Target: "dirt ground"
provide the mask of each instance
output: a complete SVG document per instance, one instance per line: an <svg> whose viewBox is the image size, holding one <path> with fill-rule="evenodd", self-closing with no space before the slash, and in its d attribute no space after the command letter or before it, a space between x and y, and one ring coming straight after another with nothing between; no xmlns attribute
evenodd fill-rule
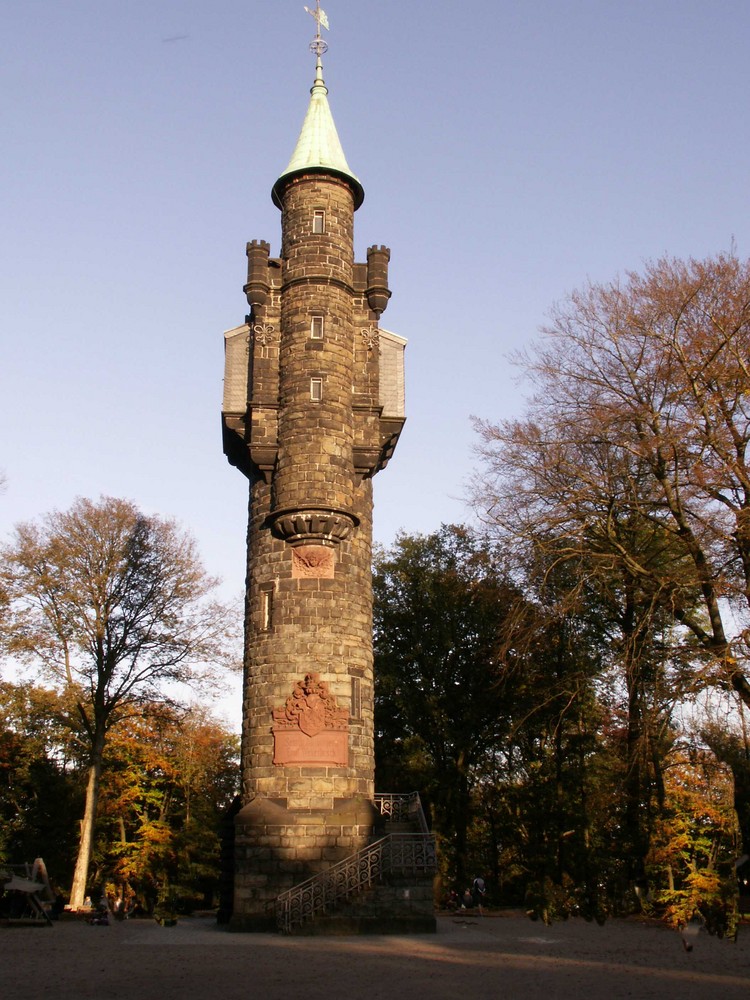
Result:
<svg viewBox="0 0 750 1000"><path fill-rule="evenodd" d="M547 927L519 915L478 917L440 916L437 935L381 937L293 937L235 934L219 929L211 918L185 918L169 929L145 918L98 928L73 919L63 919L53 927L0 927L0 999L29 1000L44 996L62 1000L206 1000L260 1000L344 998L396 1000L425 997L448 1000L510 998L557 1000L592 998L650 998L692 1000L750 998L750 925L741 928L737 943L720 941L701 931L690 954L684 950L679 935L660 926L614 920L601 927L577 919Z"/></svg>

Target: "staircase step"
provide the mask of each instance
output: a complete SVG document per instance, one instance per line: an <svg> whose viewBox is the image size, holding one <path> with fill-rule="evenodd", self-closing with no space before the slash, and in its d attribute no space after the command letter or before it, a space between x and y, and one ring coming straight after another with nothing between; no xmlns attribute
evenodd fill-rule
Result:
<svg viewBox="0 0 750 1000"><path fill-rule="evenodd" d="M411 933L433 933L436 929L433 901L433 877L435 869L435 843L427 832L417 795L402 797L409 800L408 814L416 817L410 820L405 809L400 810L400 819L392 820L383 814L377 835L371 844L279 896L277 900L277 917L280 929L292 934ZM382 801L400 798L387 796Z"/></svg>
<svg viewBox="0 0 750 1000"><path fill-rule="evenodd" d="M355 895L340 901L335 912L319 915L314 919L293 930L292 934L311 935L327 935L365 933L382 934L434 933L436 929L433 901L432 879L427 877L417 881L414 877L404 878L392 875L382 883L374 884Z"/></svg>

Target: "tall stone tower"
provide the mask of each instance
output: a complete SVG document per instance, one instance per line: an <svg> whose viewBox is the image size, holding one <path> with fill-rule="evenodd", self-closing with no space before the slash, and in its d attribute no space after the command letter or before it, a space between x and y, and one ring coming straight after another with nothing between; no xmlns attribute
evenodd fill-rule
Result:
<svg viewBox="0 0 750 1000"><path fill-rule="evenodd" d="M374 820L373 676L371 563L372 477L387 464L403 427L403 339L378 326L389 299L387 247L371 246L364 264L354 261L353 220L364 197L362 185L347 164L330 111L322 67L321 14L317 8L318 36L311 47L318 57L307 115L289 164L272 188L272 200L281 211L281 254L273 258L268 242L256 240L247 245L248 275L244 288L250 308L245 324L225 333L224 454L250 481L247 563L242 750L242 807L235 820L234 901L232 925L239 930L266 927L270 903L283 891L364 846L371 839Z"/></svg>

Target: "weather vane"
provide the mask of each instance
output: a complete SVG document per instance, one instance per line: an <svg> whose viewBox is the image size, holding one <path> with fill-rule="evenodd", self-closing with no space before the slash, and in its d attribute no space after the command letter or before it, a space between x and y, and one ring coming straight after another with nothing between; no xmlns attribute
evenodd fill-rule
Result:
<svg viewBox="0 0 750 1000"><path fill-rule="evenodd" d="M330 31L330 27L327 15L320 7L320 0L316 0L316 8L313 10L306 6L304 9L315 19L317 27L315 39L310 44L310 50L319 58L327 51L328 46L321 36L321 26Z"/></svg>

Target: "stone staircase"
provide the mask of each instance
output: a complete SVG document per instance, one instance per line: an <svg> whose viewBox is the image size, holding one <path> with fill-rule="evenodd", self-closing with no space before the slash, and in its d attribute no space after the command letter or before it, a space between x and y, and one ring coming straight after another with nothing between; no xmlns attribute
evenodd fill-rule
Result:
<svg viewBox="0 0 750 1000"><path fill-rule="evenodd" d="M377 794L375 805L383 821L377 832L377 838L371 844L280 895L275 902L276 925L281 932L290 934L431 933L436 929L433 905L433 879L436 869L435 842L428 829L418 794Z"/></svg>

